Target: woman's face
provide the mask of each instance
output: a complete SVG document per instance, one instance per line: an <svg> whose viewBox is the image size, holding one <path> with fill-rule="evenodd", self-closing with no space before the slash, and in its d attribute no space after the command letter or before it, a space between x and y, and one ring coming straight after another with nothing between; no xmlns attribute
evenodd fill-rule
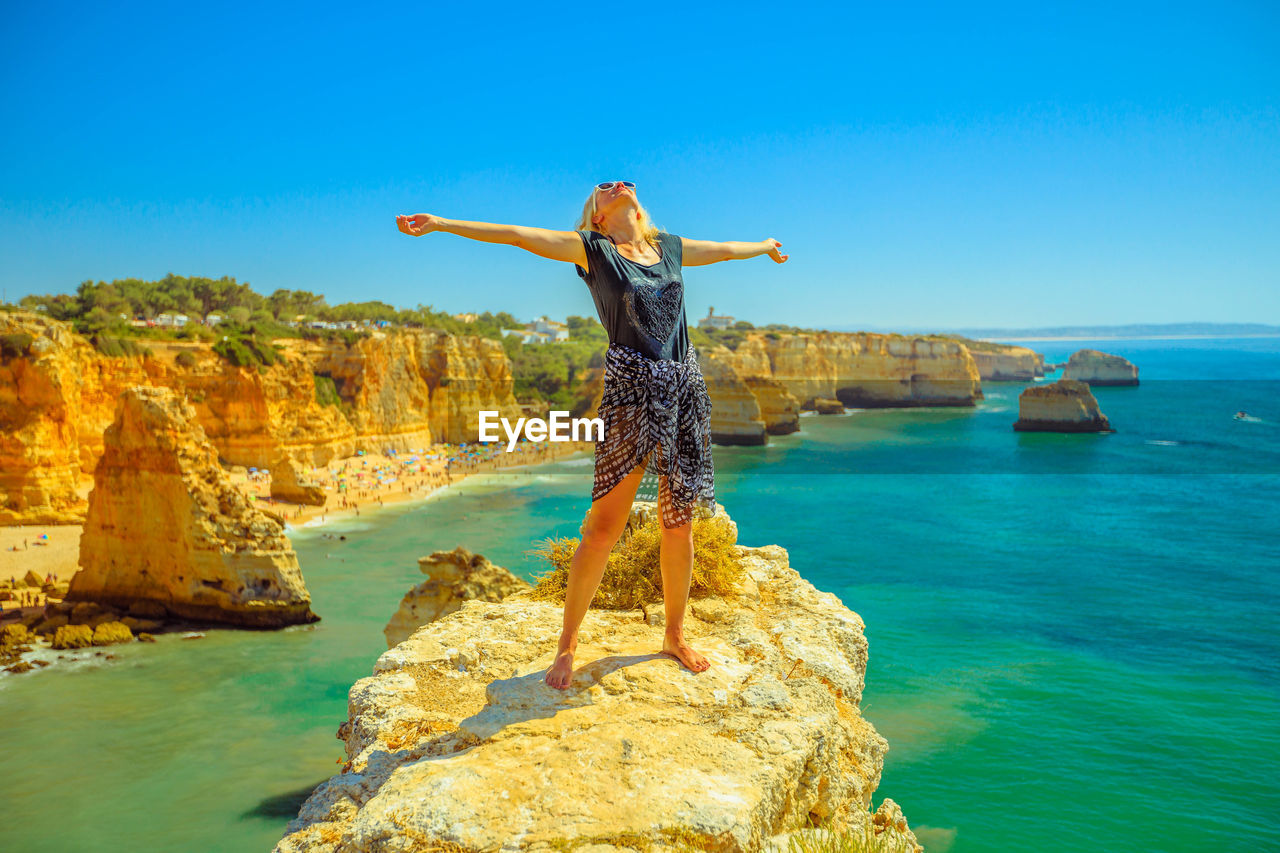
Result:
<svg viewBox="0 0 1280 853"><path fill-rule="evenodd" d="M615 210L624 208L629 205L634 207L637 200L634 189L625 188L620 182L615 182L614 186L607 190L595 189L595 221L600 222Z"/></svg>

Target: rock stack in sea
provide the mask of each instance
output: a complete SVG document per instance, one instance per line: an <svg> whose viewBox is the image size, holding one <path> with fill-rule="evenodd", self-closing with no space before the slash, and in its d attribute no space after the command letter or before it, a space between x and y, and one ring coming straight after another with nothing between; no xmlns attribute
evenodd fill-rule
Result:
<svg viewBox="0 0 1280 853"><path fill-rule="evenodd" d="M562 691L545 684L562 626L563 605L521 589L496 602L472 598L379 656L371 674L349 690L348 718L337 730L346 747L346 764L311 793L274 851L282 853L427 849L474 850L622 849L761 851L816 821L837 830L871 825L911 851L920 849L899 809L887 798L872 821L868 813L889 744L859 712L869 656L863 621L839 600L801 578L781 546L743 547L729 538L723 548L741 572L730 593L691 599L684 627L688 641L711 661L711 668L697 674L661 651L663 629L645 622L641 610L590 609L582 623L571 685Z"/></svg>
<svg viewBox="0 0 1280 853"><path fill-rule="evenodd" d="M1061 379L1056 382L1027 387L1019 396L1019 418L1013 425L1013 430L1026 431L1081 432L1113 432L1106 416L1101 413L1096 399L1085 382L1067 379Z"/></svg>
<svg viewBox="0 0 1280 853"><path fill-rule="evenodd" d="M179 618L264 628L317 621L298 563L279 516L256 508L251 498L229 482L189 403L168 388L138 386L127 389L120 398L116 418L104 435L104 451L97 464L80 551L80 570L72 578L65 602L82 601L143 612L152 618Z"/></svg>
<svg viewBox="0 0 1280 853"><path fill-rule="evenodd" d="M428 579L407 592L384 630L389 648L400 644L422 625L432 622L460 608L466 601L475 600L498 602L517 591L530 588L528 582L516 577L504 568L495 565L483 556L459 546L452 551L438 551L418 560L419 568Z"/></svg>
<svg viewBox="0 0 1280 853"><path fill-rule="evenodd" d="M1081 349L1071 355L1064 368L1062 378L1086 382L1091 386L1135 386L1139 384L1137 367L1123 357L1091 349Z"/></svg>

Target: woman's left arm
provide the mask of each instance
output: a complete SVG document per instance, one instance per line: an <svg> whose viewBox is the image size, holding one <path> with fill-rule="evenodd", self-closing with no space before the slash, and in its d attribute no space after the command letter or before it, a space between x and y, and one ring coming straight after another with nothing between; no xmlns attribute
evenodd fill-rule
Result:
<svg viewBox="0 0 1280 853"><path fill-rule="evenodd" d="M706 265L727 260L752 258L766 253L777 263L784 263L790 255L779 253L780 242L772 238L757 242L742 242L738 241L720 242L696 240L681 237L683 250L682 266Z"/></svg>

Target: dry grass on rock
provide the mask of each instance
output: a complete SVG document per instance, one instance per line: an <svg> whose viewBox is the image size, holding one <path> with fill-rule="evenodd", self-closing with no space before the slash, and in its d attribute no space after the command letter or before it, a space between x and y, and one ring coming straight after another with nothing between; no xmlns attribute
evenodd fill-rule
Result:
<svg viewBox="0 0 1280 853"><path fill-rule="evenodd" d="M603 576L591 606L604 609L627 610L662 601L662 583L660 561L661 527L656 513L620 543L609 556ZM743 578L743 570L735 554L736 538L733 526L722 516L693 520L694 561L689 598L732 595ZM536 585L528 595L536 600L564 603L570 563L580 541L571 537L546 540L541 547L530 552L547 560L551 568L536 579Z"/></svg>

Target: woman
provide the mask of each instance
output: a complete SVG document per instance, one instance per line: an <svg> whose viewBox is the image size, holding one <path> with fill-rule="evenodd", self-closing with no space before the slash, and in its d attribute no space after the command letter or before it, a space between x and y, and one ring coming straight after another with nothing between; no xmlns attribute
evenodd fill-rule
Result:
<svg viewBox="0 0 1280 853"><path fill-rule="evenodd" d="M638 486L652 456L657 458L662 535L660 553L666 622L663 650L697 673L708 668L710 662L687 644L682 630L693 565L692 507L715 508L709 427L711 406L694 348L688 342L681 268L768 254L777 264L788 260L773 238L753 243L691 240L660 231L640 204L631 181L607 181L597 185L588 198L575 231L452 220L426 214L396 216L398 230L416 237L438 230L486 242L514 245L540 256L574 264L590 290L609 337L600 414L605 423L605 440L596 446L592 502L581 541L571 561L562 629L556 658L543 679L550 686L564 690L571 680L578 630L601 579L610 552L624 530Z"/></svg>

